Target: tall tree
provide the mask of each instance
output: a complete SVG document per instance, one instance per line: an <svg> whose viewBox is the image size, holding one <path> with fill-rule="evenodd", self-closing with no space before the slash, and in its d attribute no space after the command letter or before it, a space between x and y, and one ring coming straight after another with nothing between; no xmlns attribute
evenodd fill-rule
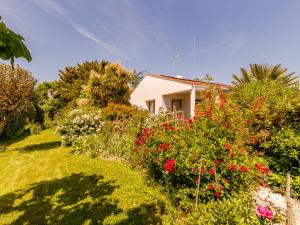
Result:
<svg viewBox="0 0 300 225"><path fill-rule="evenodd" d="M28 62L32 60L31 54L27 48L24 43L24 38L20 35L14 32L8 28L7 27L4 22L1 22L1 15L0 18L0 58L4 60L10 60L12 68L14 64L14 59L17 58L21 57L25 58Z"/></svg>
<svg viewBox="0 0 300 225"><path fill-rule="evenodd" d="M65 104L77 99L80 96L83 85L87 85L86 84L90 76L90 72L93 71L101 73L103 73L104 67L110 62L106 61L100 61L102 62L94 61L86 61L86 62L78 64L75 66L69 66L64 69L59 71L59 80L58 80L56 89L59 93L62 102Z"/></svg>
<svg viewBox="0 0 300 225"><path fill-rule="evenodd" d="M83 89L83 94L90 99L94 105L101 107L105 107L108 103L113 102L111 103L127 104L129 103L130 89L129 84L133 81L134 77L133 72L128 70L125 70L120 64L116 63L106 64L101 72L91 71L89 79L87 85Z"/></svg>
<svg viewBox="0 0 300 225"><path fill-rule="evenodd" d="M252 81L265 80L276 80L287 86L291 86L297 84L298 84L298 76L296 76L294 72L292 73L287 73L287 68L282 68L280 64L273 66L274 65L254 64L250 64L250 70L243 68L240 69L241 73L240 75L233 75L233 82L232 82L235 86L239 86L248 83Z"/></svg>

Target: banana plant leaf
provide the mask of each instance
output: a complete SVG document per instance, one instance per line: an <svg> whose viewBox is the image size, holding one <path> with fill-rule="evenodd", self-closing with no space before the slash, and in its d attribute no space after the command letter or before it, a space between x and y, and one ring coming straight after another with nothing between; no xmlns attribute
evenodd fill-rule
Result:
<svg viewBox="0 0 300 225"><path fill-rule="evenodd" d="M4 23L5 22L1 22L1 15L0 18L0 58L4 60L10 60L12 67L13 67L15 58L24 57L29 63L32 59L31 55L24 43L24 38L20 35L14 32L8 28L7 27Z"/></svg>

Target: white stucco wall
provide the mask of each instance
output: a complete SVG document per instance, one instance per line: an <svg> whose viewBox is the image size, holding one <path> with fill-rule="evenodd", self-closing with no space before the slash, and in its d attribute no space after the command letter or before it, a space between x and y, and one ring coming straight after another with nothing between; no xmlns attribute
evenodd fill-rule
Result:
<svg viewBox="0 0 300 225"><path fill-rule="evenodd" d="M191 91L192 87L192 85L185 84L173 81L167 80L162 79L150 76L145 76L145 77L138 86L132 93L130 97L130 101L132 105L135 105L142 108L147 109L146 101L153 100L155 100L155 113L158 114L159 110L161 107L165 108L165 104L163 100L163 95L166 95L178 92L187 91Z"/></svg>

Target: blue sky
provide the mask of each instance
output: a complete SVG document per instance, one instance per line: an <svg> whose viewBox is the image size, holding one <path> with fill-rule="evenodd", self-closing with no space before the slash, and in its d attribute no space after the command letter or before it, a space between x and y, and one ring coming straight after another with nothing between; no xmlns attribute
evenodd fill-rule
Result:
<svg viewBox="0 0 300 225"><path fill-rule="evenodd" d="M275 64L279 63L300 75L300 0L194 0L48 0L0 0L0 14L8 26L25 37L26 43L32 54L33 58L32 62L28 63L21 59L16 62L29 70L41 81L58 79L58 70L70 65L87 60L99 60L104 59L121 62L123 66L141 71L145 69L147 73L158 73L170 75L180 74L187 78L191 78L208 73L212 75L215 82L231 83L232 74L238 73L240 67L247 67L249 63L264 63ZM170 60L173 54L179 55L175 61Z"/></svg>

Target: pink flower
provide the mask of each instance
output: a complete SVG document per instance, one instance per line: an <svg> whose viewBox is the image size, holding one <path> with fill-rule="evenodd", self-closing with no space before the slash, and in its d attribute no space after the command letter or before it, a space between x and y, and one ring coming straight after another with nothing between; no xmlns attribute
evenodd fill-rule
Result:
<svg viewBox="0 0 300 225"><path fill-rule="evenodd" d="M271 220L273 217L273 212L267 207L269 206L262 205L258 205L256 209L256 214L260 217L264 219L267 218L269 220Z"/></svg>
<svg viewBox="0 0 300 225"><path fill-rule="evenodd" d="M164 165L164 169L169 173L172 173L174 171L175 165L175 160L174 159L170 159L166 161Z"/></svg>
<svg viewBox="0 0 300 225"><path fill-rule="evenodd" d="M214 169L211 168L209 171L209 172L212 176L215 172Z"/></svg>

